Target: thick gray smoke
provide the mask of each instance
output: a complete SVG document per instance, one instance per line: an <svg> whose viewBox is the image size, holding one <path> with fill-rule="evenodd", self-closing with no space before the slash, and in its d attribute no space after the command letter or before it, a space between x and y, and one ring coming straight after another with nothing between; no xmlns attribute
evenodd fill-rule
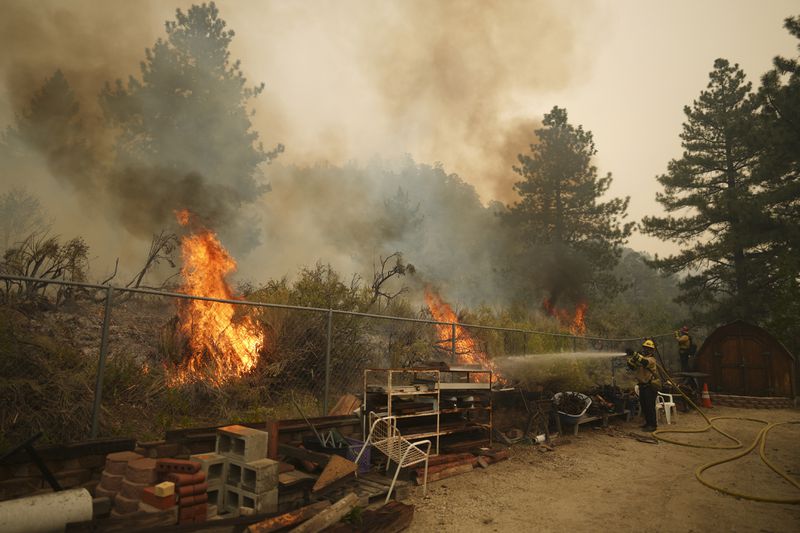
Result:
<svg viewBox="0 0 800 533"><path fill-rule="evenodd" d="M249 84L265 80L266 91L246 105L258 112L251 119L267 150L282 142L288 149L271 165L261 164L253 179L236 181L236 160L209 171L204 147L225 145L227 136L212 124L190 128L197 139L189 152L119 167L119 131L104 121L97 97L107 82L140 76L138 64L164 31L163 20L174 19L174 7L188 8L187 1L169 5L159 2L28 2L14 0L4 3L0 42L8 52L0 58L2 83L0 118L8 125L21 116L44 81L60 68L80 106L58 151L46 136L14 152L3 164L3 187L23 186L40 198L60 234L85 236L93 249L99 276L119 255L134 268L150 234L169 224L173 208L191 207L218 230L241 264L244 276L257 280L294 273L299 266L325 260L346 272L369 274L376 259L398 250L429 280L448 285L461 302L494 301L507 295L497 293L510 241L495 214L504 207L489 200L514 201L512 164L533 140L538 117L530 116L526 93L561 88L570 81L573 29L565 14L551 0L498 2L348 1L333 3L240 2L220 5L220 17L238 32L231 42L232 60L239 58ZM149 94L150 104L169 108L170 102ZM165 139L157 143L164 155L172 151ZM367 164L377 154L385 159Z"/></svg>

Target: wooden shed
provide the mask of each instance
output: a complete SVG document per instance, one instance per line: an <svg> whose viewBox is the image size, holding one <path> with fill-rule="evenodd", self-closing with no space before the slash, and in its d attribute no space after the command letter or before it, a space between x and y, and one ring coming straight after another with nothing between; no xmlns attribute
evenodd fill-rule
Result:
<svg viewBox="0 0 800 533"><path fill-rule="evenodd" d="M698 351L695 370L708 374L707 383L711 391L724 394L751 396L794 397L796 392L795 385L796 362L794 357L776 338L758 326L739 320L719 327L707 337Z"/></svg>

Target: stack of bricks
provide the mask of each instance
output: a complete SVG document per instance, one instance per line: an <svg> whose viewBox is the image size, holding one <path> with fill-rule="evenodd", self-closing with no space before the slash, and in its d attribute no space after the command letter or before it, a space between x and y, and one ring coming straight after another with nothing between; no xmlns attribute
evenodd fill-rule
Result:
<svg viewBox="0 0 800 533"><path fill-rule="evenodd" d="M170 523L175 524L178 520L178 510L176 504L175 484L172 482L163 482L153 486L144 488L139 506L140 511L150 514L169 512L171 517Z"/></svg>
<svg viewBox="0 0 800 533"><path fill-rule="evenodd" d="M201 471L201 463L191 460L167 459L158 459L157 468L162 478L174 484L178 507L178 524L205 522L208 516L208 486L205 472Z"/></svg>
<svg viewBox="0 0 800 533"><path fill-rule="evenodd" d="M278 509L278 480L279 462L266 458L268 433L262 431L237 425L222 427L217 430L216 455L227 461L227 466L224 470L224 489L223 502L225 510L235 515L239 513L240 508L250 508L256 513L275 513Z"/></svg>
<svg viewBox="0 0 800 533"><path fill-rule="evenodd" d="M129 462L136 460L142 459L142 456L136 453L127 451L112 453L107 455L104 469L102 473L100 483L95 489L95 498L108 497L112 502L121 488L125 473Z"/></svg>
<svg viewBox="0 0 800 533"><path fill-rule="evenodd" d="M154 459L140 458L128 462L125 469L124 477L121 483L119 492L114 496L114 507L111 513L111 517L121 517L136 513L139 509L139 504L145 487L152 486L156 479L156 462Z"/></svg>
<svg viewBox="0 0 800 533"><path fill-rule="evenodd" d="M208 513L209 518L224 512L224 482L227 475L227 461L225 457L216 453L206 453L191 455L190 459L199 463L202 472L205 474L208 487L207 493Z"/></svg>

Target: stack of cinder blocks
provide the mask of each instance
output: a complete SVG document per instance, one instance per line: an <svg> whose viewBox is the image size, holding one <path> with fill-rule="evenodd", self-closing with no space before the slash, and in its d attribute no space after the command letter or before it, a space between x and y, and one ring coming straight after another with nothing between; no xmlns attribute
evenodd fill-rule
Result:
<svg viewBox="0 0 800 533"><path fill-rule="evenodd" d="M279 462L266 458L268 437L266 432L237 425L233 425L217 429L216 453L192 455L192 459L200 462L202 470L207 474L208 484L209 504L216 506L220 513L227 512L237 516L242 508L252 509L256 513L273 513L278 511L278 484Z"/></svg>
<svg viewBox="0 0 800 533"><path fill-rule="evenodd" d="M167 481L174 483L178 506L178 524L198 522L204 522L208 516L208 499L206 477L199 462L191 460L167 459L159 459L157 467L160 475Z"/></svg>
<svg viewBox="0 0 800 533"><path fill-rule="evenodd" d="M95 497L107 497L113 502L118 492L120 491L128 463L135 460L142 459L142 456L136 453L127 451L112 453L107 455L104 469L102 473L100 483L95 490Z"/></svg>
<svg viewBox="0 0 800 533"><path fill-rule="evenodd" d="M120 490L115 496L114 501L114 508L111 513L111 517L120 517L135 513L139 510L139 504L143 490L147 487L152 485L156 480L156 462L154 459L140 458L128 462L125 469L124 477L121 483Z"/></svg>

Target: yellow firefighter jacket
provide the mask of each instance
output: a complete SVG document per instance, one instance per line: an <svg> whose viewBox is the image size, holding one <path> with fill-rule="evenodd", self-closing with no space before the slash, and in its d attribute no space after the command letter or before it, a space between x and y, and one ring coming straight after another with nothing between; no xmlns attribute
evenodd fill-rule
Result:
<svg viewBox="0 0 800 533"><path fill-rule="evenodd" d="M637 381L640 385L650 384L657 388L660 387L660 381L655 358L651 356L646 356L642 355L643 359L647 362L647 366L637 366L634 374Z"/></svg>
<svg viewBox="0 0 800 533"><path fill-rule="evenodd" d="M681 352L687 352L689 349L691 344L691 340L688 334L682 334L676 331L676 337L680 353Z"/></svg>

